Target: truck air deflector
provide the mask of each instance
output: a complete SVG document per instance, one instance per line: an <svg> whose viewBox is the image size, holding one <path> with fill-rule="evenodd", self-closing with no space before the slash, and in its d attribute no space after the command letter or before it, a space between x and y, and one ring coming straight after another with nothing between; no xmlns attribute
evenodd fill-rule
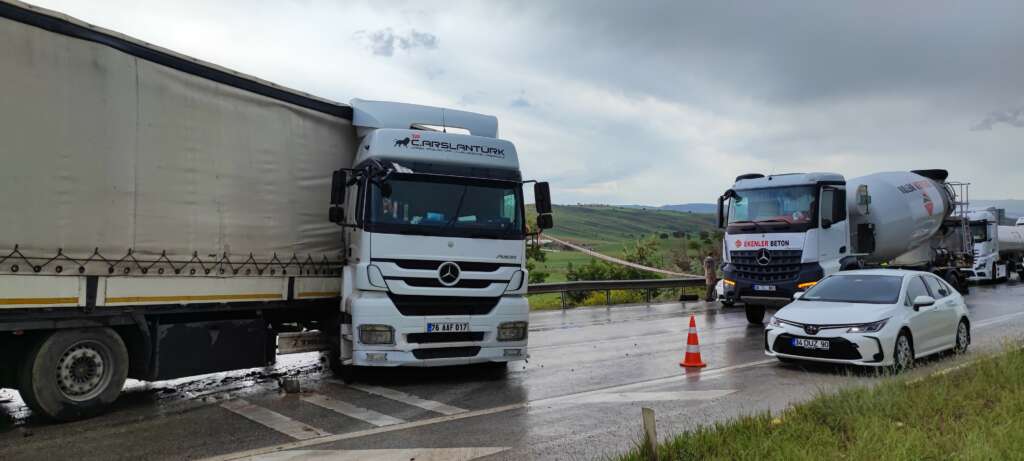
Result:
<svg viewBox="0 0 1024 461"><path fill-rule="evenodd" d="M497 138L498 132L497 118L493 116L459 110L403 103L354 99L350 101L353 109L353 123L360 131L360 137L365 129L393 128L398 129L409 129L416 125L431 125L440 127L461 128L469 131L471 135L490 138Z"/></svg>

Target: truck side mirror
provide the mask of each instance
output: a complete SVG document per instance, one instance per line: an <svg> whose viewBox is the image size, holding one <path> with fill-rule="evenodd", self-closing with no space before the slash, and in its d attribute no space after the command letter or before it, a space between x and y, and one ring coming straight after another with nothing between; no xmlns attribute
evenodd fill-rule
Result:
<svg viewBox="0 0 1024 461"><path fill-rule="evenodd" d="M821 221L821 228L823 229L827 229L831 228L833 223L831 219L825 218L824 217Z"/></svg>
<svg viewBox="0 0 1024 461"><path fill-rule="evenodd" d="M553 218L551 214L542 214L537 216L537 225L539 229L549 229L553 227Z"/></svg>
<svg viewBox="0 0 1024 461"><path fill-rule="evenodd" d="M345 171L341 170L337 170L332 173L331 196L330 205L340 205L344 204L347 182L347 175Z"/></svg>
<svg viewBox="0 0 1024 461"><path fill-rule="evenodd" d="M724 228L724 207L725 195L719 197L717 203L718 207L717 212L717 228Z"/></svg>
<svg viewBox="0 0 1024 461"><path fill-rule="evenodd" d="M332 206L329 210L329 218L330 222L340 225L344 225L345 221L345 211L343 207L337 206Z"/></svg>
<svg viewBox="0 0 1024 461"><path fill-rule="evenodd" d="M549 183L545 182L537 182L534 186L534 194L536 211L539 215L550 214L552 211Z"/></svg>

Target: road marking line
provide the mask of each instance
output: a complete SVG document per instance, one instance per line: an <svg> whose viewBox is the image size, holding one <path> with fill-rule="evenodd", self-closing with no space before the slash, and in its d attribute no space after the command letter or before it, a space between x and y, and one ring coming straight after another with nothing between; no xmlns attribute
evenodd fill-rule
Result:
<svg viewBox="0 0 1024 461"><path fill-rule="evenodd" d="M251 403L242 399L235 399L222 404L221 407L257 423L293 438L300 440L307 440L331 435L330 433L305 424L281 414Z"/></svg>
<svg viewBox="0 0 1024 461"><path fill-rule="evenodd" d="M407 461L411 460L424 461L468 461L500 453L508 450L512 447L459 447L455 448L429 448L395 449L347 450L298 450L274 453L255 457L257 461L294 461L304 460L327 461Z"/></svg>
<svg viewBox="0 0 1024 461"><path fill-rule="evenodd" d="M482 410L469 411L455 415L438 417L389 426L341 434L332 435L256 449L241 452L231 453L206 459L208 461L224 461L252 457L274 452L323 444L404 430L480 416L505 412L525 408L527 403L519 403Z"/></svg>
<svg viewBox="0 0 1024 461"><path fill-rule="evenodd" d="M1017 312L996 317L976 322L974 325L977 328L981 328L996 324L1001 322L1007 320L1018 317L1024 315L1024 312Z"/></svg>
<svg viewBox="0 0 1024 461"><path fill-rule="evenodd" d="M358 419L378 427L395 425L405 423L404 420L390 416L368 409L356 406L340 400L321 395L312 395L308 396L302 396L301 400L352 418Z"/></svg>
<svg viewBox="0 0 1024 461"><path fill-rule="evenodd" d="M409 405L446 415L452 415L466 412L468 410L435 401L422 398L395 390L378 386L360 385L345 385L348 387ZM344 383L336 380L327 380L330 382L344 385Z"/></svg>
<svg viewBox="0 0 1024 461"><path fill-rule="evenodd" d="M652 392L612 392L585 396L569 401L574 404L595 403L614 403L637 402L672 401L697 400L712 400L718 398L737 392L734 388L725 390L704 390L682 391Z"/></svg>

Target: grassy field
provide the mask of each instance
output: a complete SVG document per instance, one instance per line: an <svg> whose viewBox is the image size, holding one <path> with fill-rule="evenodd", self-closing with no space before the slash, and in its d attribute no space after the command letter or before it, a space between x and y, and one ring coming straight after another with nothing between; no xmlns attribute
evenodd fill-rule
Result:
<svg viewBox="0 0 1024 461"><path fill-rule="evenodd" d="M949 373L913 381L906 377L887 379L877 386L848 389L832 395L825 395L787 410L780 415L760 414L682 434L660 444L659 460L804 460L839 459L867 460L890 459L975 459L982 460L1021 459L1024 455L1024 352L1018 349ZM647 460L646 454L639 449L618 458L623 461Z"/></svg>
<svg viewBox="0 0 1024 461"><path fill-rule="evenodd" d="M577 206L555 205L553 209L555 228L545 231L546 235L592 246L595 251L612 256L622 256L624 247L641 238L655 237L658 244L657 266L665 269L688 271L675 265L673 255L685 250L692 256L697 256L698 252L688 249L690 239L699 240L700 231L715 232L714 216L673 211L594 205ZM578 251L545 251L546 261L538 264L535 269L549 273L547 282L564 282L569 264L579 266L587 264L592 258ZM558 293L530 296L531 309L545 309L560 308L561 302ZM613 303L638 302L640 298L638 293L613 292ZM604 293L597 293L586 301L582 305L604 305ZM659 298L670 299L678 298L679 292L662 294ZM680 232L688 234L689 239L678 236ZM530 207L527 214L534 216L534 210Z"/></svg>

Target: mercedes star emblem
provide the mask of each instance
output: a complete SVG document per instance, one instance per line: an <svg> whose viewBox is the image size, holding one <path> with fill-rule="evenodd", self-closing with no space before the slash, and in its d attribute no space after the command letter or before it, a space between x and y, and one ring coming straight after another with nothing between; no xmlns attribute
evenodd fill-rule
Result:
<svg viewBox="0 0 1024 461"><path fill-rule="evenodd" d="M768 265L771 261L771 256L769 250L763 248L758 251L757 255L756 260L759 265L764 266Z"/></svg>
<svg viewBox="0 0 1024 461"><path fill-rule="evenodd" d="M461 274L461 270L457 264L453 262L444 262L438 269L438 278L441 284L445 286L453 286L458 282Z"/></svg>

